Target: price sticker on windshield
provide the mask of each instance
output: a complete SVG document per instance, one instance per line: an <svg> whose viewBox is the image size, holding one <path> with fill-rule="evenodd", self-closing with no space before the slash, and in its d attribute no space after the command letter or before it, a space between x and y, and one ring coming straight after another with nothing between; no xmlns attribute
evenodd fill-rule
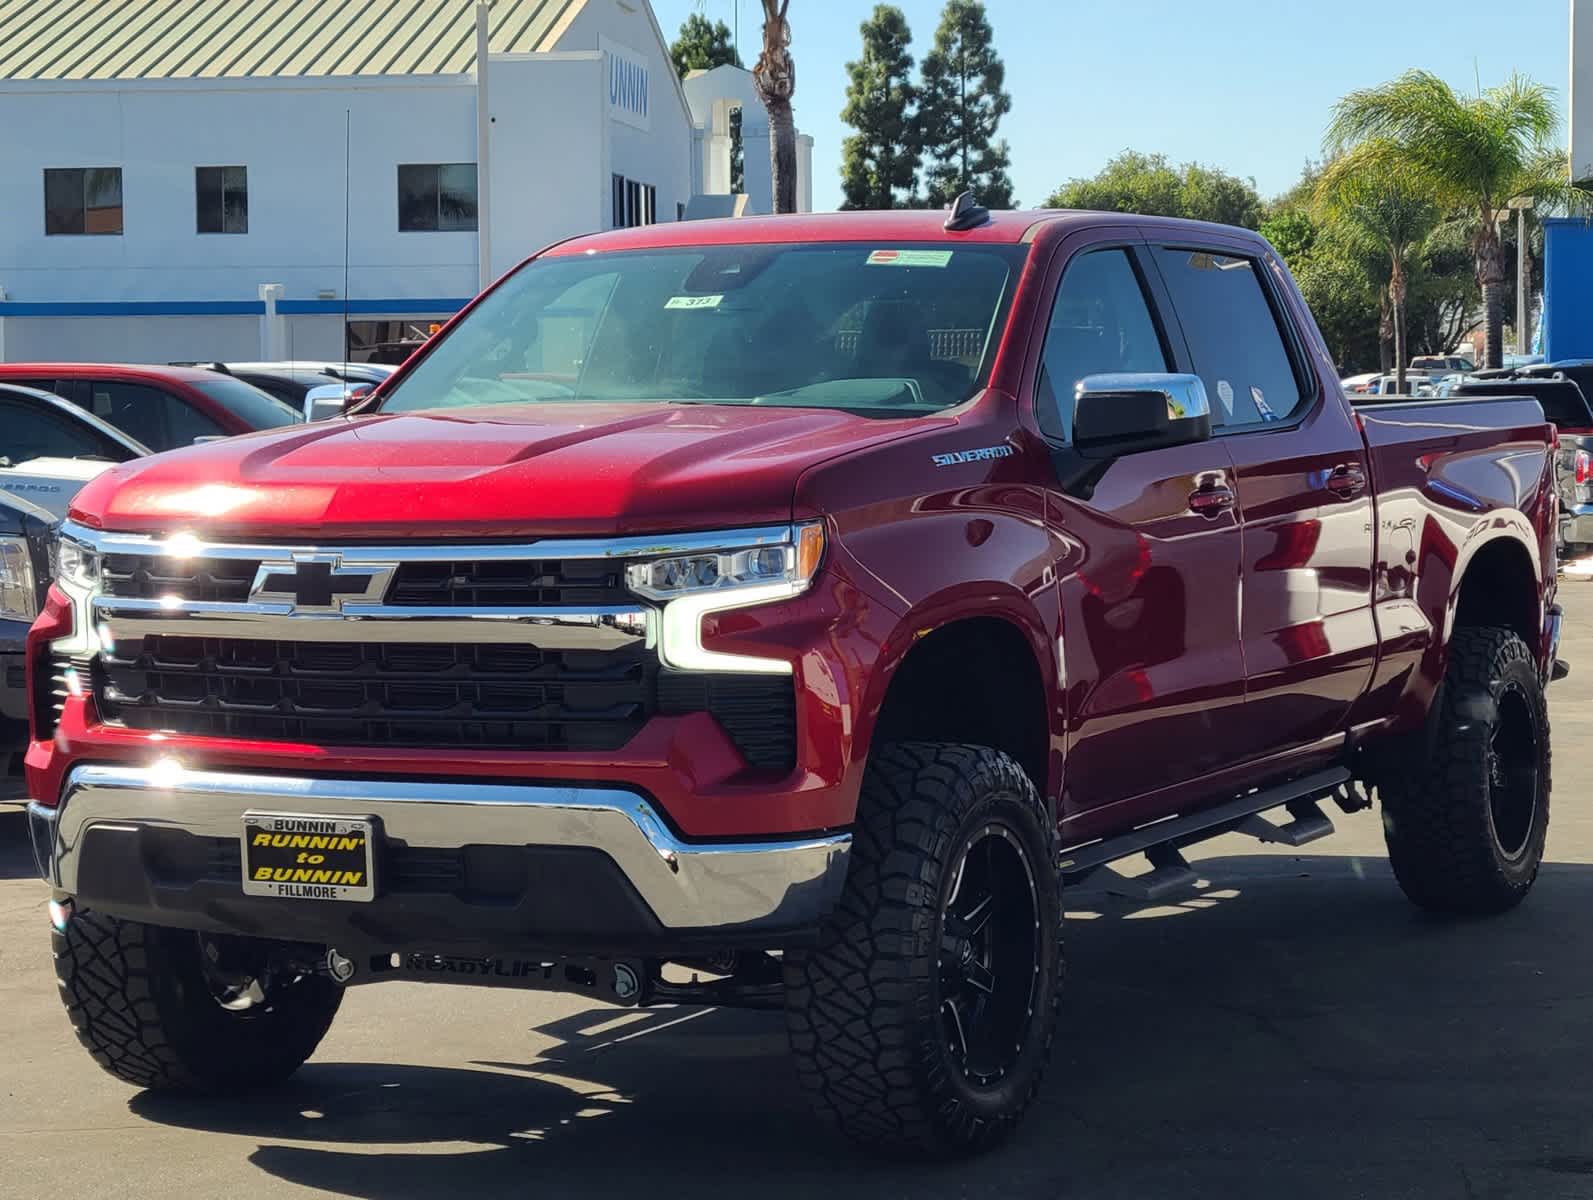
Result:
<svg viewBox="0 0 1593 1200"><path fill-rule="evenodd" d="M951 250L901 249L878 249L871 252L866 259L867 265L879 265L913 267L932 267L943 268L949 265L953 254Z"/></svg>
<svg viewBox="0 0 1593 1200"><path fill-rule="evenodd" d="M666 301L665 308L671 310L690 310L713 309L719 306L723 298L722 294L697 296L673 296Z"/></svg>

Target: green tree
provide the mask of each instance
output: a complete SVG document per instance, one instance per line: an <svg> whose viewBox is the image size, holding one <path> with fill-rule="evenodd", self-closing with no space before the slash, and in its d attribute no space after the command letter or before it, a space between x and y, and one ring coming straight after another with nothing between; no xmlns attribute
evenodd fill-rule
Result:
<svg viewBox="0 0 1593 1200"><path fill-rule="evenodd" d="M995 139L1001 119L1011 108L1011 97L1004 89L1004 65L994 49L993 30L980 0L947 0L931 51L923 57L915 143L928 163L926 174L927 202L933 207L945 206L963 190L973 189L982 204L992 208L1014 207L1008 143Z"/></svg>
<svg viewBox="0 0 1593 1200"><path fill-rule="evenodd" d="M1389 83L1349 93L1338 102L1324 142L1332 155L1364 147L1365 168L1404 178L1442 207L1468 212L1475 274L1482 291L1485 316L1486 366L1502 365L1504 299L1507 264L1498 226L1512 199L1522 196L1585 210L1585 195L1572 187L1566 154L1549 146L1558 126L1551 90L1519 75L1475 97L1460 96L1446 82L1427 72L1412 71Z"/></svg>
<svg viewBox="0 0 1593 1200"><path fill-rule="evenodd" d="M1178 217L1218 222L1254 229L1260 225L1265 208L1252 180L1243 180L1214 168L1192 163L1174 168L1163 155L1124 150L1092 178L1069 180L1046 200L1046 206Z"/></svg>
<svg viewBox="0 0 1593 1200"><path fill-rule="evenodd" d="M1408 176L1386 170L1386 147L1372 139L1329 165L1320 178L1314 200L1325 217L1341 224L1350 235L1386 255L1388 266L1387 300L1392 321L1394 365L1397 392L1404 394L1408 359L1405 318L1412 255L1438 226L1441 212L1426 194L1414 189Z"/></svg>
<svg viewBox="0 0 1593 1200"><path fill-rule="evenodd" d="M1426 241L1416 255L1407 302L1407 337L1410 354L1450 354L1479 306L1481 295L1475 276L1470 248L1470 235L1466 215L1448 217Z"/></svg>
<svg viewBox="0 0 1593 1200"><path fill-rule="evenodd" d="M678 74L683 79L691 70L709 70L722 65L742 66L730 29L722 20L711 22L700 13L691 13L682 24L677 37L670 47L670 55Z"/></svg>
<svg viewBox="0 0 1593 1200"><path fill-rule="evenodd" d="M795 213L797 174L796 136L792 103L795 87L795 66L790 50L791 33L787 15L791 0L762 0L764 19L762 30L762 50L753 70L754 85L769 117L773 209L774 213Z"/></svg>
<svg viewBox="0 0 1593 1200"><path fill-rule="evenodd" d="M903 12L892 5L880 4L860 26L863 46L862 57L846 65L850 80L841 118L858 131L843 141L842 177L845 209L889 209L916 191L919 157L912 144L912 109L918 93L909 76L915 59L910 52L911 32Z"/></svg>

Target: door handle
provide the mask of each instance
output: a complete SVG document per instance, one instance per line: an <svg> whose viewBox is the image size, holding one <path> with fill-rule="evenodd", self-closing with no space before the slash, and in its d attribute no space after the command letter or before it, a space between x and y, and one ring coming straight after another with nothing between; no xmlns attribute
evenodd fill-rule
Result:
<svg viewBox="0 0 1593 1200"><path fill-rule="evenodd" d="M1343 498L1350 498L1360 495L1365 489L1367 483L1365 473L1359 464L1342 464L1335 467L1329 474L1324 485L1331 493Z"/></svg>
<svg viewBox="0 0 1593 1200"><path fill-rule="evenodd" d="M1234 493L1228 486L1218 486L1201 488L1192 493L1189 498L1189 506L1191 510L1208 519L1214 520L1224 512L1233 509L1235 502Z"/></svg>

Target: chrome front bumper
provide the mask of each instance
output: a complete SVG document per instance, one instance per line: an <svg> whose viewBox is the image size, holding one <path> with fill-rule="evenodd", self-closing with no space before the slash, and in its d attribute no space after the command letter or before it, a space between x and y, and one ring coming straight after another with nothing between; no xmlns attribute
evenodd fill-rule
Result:
<svg viewBox="0 0 1593 1200"><path fill-rule="evenodd" d="M666 932L698 933L714 929L788 929L814 925L836 905L845 877L850 834L753 843L688 843L674 835L643 796L617 788L381 781L190 771L162 764L145 768L86 764L71 771L58 808L30 805L30 831L41 875L62 894L92 896L96 880L83 878L80 869L86 840L95 831L173 830L208 839L241 839L243 814L248 810L376 818L385 837L414 848L451 849L480 846L588 848L608 855ZM270 899L263 904L356 913L368 905ZM244 902L240 877L236 899Z"/></svg>

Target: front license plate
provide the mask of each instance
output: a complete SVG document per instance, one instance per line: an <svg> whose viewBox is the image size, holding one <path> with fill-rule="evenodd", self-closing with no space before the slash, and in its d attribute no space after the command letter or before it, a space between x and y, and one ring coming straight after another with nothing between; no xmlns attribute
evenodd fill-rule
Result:
<svg viewBox="0 0 1593 1200"><path fill-rule="evenodd" d="M364 902L374 900L373 858L374 820L299 814L250 812L244 814L242 843L243 889L245 894L290 899L357 901Z"/></svg>

